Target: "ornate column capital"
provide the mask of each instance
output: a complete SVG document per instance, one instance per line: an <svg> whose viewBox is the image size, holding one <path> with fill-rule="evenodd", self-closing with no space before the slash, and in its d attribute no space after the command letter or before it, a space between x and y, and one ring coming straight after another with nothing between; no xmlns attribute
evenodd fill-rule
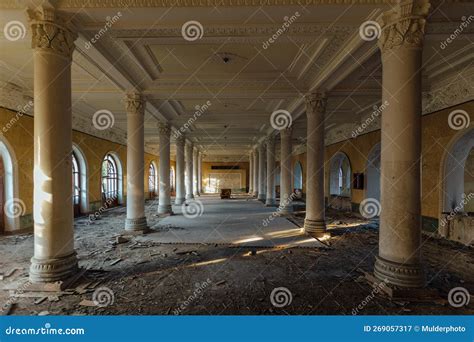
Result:
<svg viewBox="0 0 474 342"><path fill-rule="evenodd" d="M427 15L431 6L429 0L410 0L400 2L391 10L383 13L381 20L381 34L378 43L381 51L384 52L402 46L418 49L422 49Z"/></svg>
<svg viewBox="0 0 474 342"><path fill-rule="evenodd" d="M270 148L274 146L275 144L275 137L274 135L270 135L265 138L265 145L266 143L267 147L271 147Z"/></svg>
<svg viewBox="0 0 474 342"><path fill-rule="evenodd" d="M318 92L314 93L310 93L305 95L306 112L307 116L311 115L313 113L317 112L324 113L326 110L327 101L327 97L325 93L323 92Z"/></svg>
<svg viewBox="0 0 474 342"><path fill-rule="evenodd" d="M130 93L126 95L125 100L127 114L132 115L144 115L145 104L145 100L143 96L141 94L137 93Z"/></svg>
<svg viewBox="0 0 474 342"><path fill-rule="evenodd" d="M58 14L57 10L40 7L36 9L28 9L27 11L32 31L32 48L36 50L44 51L55 54L70 60L72 59L72 54L75 47L74 42L77 38L77 33L72 30L70 21L67 20L65 16Z"/></svg>
<svg viewBox="0 0 474 342"><path fill-rule="evenodd" d="M185 137L182 135L180 135L176 137L175 142L176 146L183 147L185 146Z"/></svg>
<svg viewBox="0 0 474 342"><path fill-rule="evenodd" d="M158 124L158 127L160 136L162 135L166 136L170 136L171 130L171 129L170 125L166 122L161 122L161 120Z"/></svg>

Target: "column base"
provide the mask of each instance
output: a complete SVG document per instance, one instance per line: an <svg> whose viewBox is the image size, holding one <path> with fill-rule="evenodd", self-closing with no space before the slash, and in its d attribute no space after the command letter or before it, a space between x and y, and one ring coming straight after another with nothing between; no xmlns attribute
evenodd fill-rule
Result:
<svg viewBox="0 0 474 342"><path fill-rule="evenodd" d="M181 204L185 203L185 198L183 197L181 198L176 198L175 201L175 205L183 205Z"/></svg>
<svg viewBox="0 0 474 342"><path fill-rule="evenodd" d="M190 194L186 195L186 199L185 197L186 200L190 200L194 199L194 195Z"/></svg>
<svg viewBox="0 0 474 342"><path fill-rule="evenodd" d="M326 229L326 225L324 220L315 220L305 219L304 222L304 229L306 233L315 238L320 238L328 234Z"/></svg>
<svg viewBox="0 0 474 342"><path fill-rule="evenodd" d="M138 231L147 230L148 228L146 217L142 217L140 218L135 218L133 219L127 218L125 222L125 230L128 231Z"/></svg>
<svg viewBox="0 0 474 342"><path fill-rule="evenodd" d="M79 271L76 253L75 251L66 256L58 258L40 259L33 257L31 259L31 263L29 273L29 280L33 283L48 283L55 282L67 279L76 274Z"/></svg>
<svg viewBox="0 0 474 342"><path fill-rule="evenodd" d="M280 206L278 209L280 217L281 216L288 216L292 214L293 210L292 206Z"/></svg>
<svg viewBox="0 0 474 342"><path fill-rule="evenodd" d="M159 205L158 208L158 215L162 216L166 216L173 215L172 207L169 203L168 205Z"/></svg>
<svg viewBox="0 0 474 342"><path fill-rule="evenodd" d="M374 274L376 278L390 284L403 287L423 287L425 283L424 273L421 264L402 264L384 259L377 255L374 270Z"/></svg>
<svg viewBox="0 0 474 342"><path fill-rule="evenodd" d="M268 207L276 207L276 200L272 198L267 198L265 202L265 206Z"/></svg>

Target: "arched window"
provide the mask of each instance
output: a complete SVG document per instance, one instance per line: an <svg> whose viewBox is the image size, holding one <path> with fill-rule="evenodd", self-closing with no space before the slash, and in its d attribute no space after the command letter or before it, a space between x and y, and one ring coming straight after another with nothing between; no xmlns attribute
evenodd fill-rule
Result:
<svg viewBox="0 0 474 342"><path fill-rule="evenodd" d="M372 149L369 154L367 159L366 172L366 199L371 198L378 200L380 200L380 179L381 175L380 171L381 159L381 144L377 143Z"/></svg>
<svg viewBox="0 0 474 342"><path fill-rule="evenodd" d="M331 158L330 169L330 194L339 196L350 197L351 195L351 169L349 160L347 156L343 152L338 152Z"/></svg>
<svg viewBox="0 0 474 342"><path fill-rule="evenodd" d="M157 183L156 181L157 177L156 173L156 169L152 162L151 164L150 162L149 169L148 187L149 191L149 197L152 198L156 197L156 187Z"/></svg>
<svg viewBox="0 0 474 342"><path fill-rule="evenodd" d="M117 164L114 158L111 154L107 154L104 159L102 165L102 196L103 202L109 206L113 205L117 205L119 200L119 176Z"/></svg>
<svg viewBox="0 0 474 342"><path fill-rule="evenodd" d="M78 216L81 212L80 206L81 200L81 184L80 169L77 157L73 151L72 156L72 174L73 194L72 198L74 209L74 216Z"/></svg>
<svg viewBox="0 0 474 342"><path fill-rule="evenodd" d="M25 204L19 197L17 160L13 150L7 140L0 136L0 161L1 165L0 176L0 207L1 211L0 216L0 233L13 231L21 228L20 225L20 217L24 215L26 210ZM15 209L21 209L17 212Z"/></svg>

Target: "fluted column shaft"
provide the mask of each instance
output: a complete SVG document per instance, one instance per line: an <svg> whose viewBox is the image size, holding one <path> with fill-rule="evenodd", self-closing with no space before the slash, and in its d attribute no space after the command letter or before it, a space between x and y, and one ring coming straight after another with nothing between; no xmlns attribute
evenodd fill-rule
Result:
<svg viewBox="0 0 474 342"><path fill-rule="evenodd" d="M185 176L186 188L186 199L194 199L193 190L193 145L194 144L190 143L186 144L185 151L185 158L186 172Z"/></svg>
<svg viewBox="0 0 474 342"><path fill-rule="evenodd" d="M258 181L259 177L259 171L258 173L259 165L258 150L255 150L253 153L253 193L254 197L258 197L259 183Z"/></svg>
<svg viewBox="0 0 474 342"><path fill-rule="evenodd" d="M125 98L127 113L127 209L127 215L125 225L125 230L136 231L142 231L147 229L147 223L144 208L144 115L144 109L145 103L143 97L139 94L130 94Z"/></svg>
<svg viewBox="0 0 474 342"><path fill-rule="evenodd" d="M71 101L71 63L75 40L78 36L68 28L68 24L52 10L42 9L28 12L31 21L34 73L34 185L33 193L34 209L34 255L31 260L30 282L53 282L68 278L78 271L78 266L74 244L72 190L72 124ZM46 40L51 44L43 44Z"/></svg>
<svg viewBox="0 0 474 342"><path fill-rule="evenodd" d="M171 130L169 124L161 122L159 124L159 140L160 148L159 171L160 178L159 181L159 196L158 215L168 215L173 214L171 204L170 187L170 136Z"/></svg>
<svg viewBox="0 0 474 342"><path fill-rule="evenodd" d="M280 130L281 145L280 160L280 214L288 214L292 212L293 190L291 186L292 154L292 128L291 127Z"/></svg>
<svg viewBox="0 0 474 342"><path fill-rule="evenodd" d="M327 98L321 93L314 93L305 96L307 120L307 166L306 189L306 215L304 223L304 228L307 233L314 237L321 237L326 234L325 213L324 180L324 122Z"/></svg>
<svg viewBox="0 0 474 342"><path fill-rule="evenodd" d="M258 155L259 153L258 159L259 163L258 170L258 199L261 201L265 201L266 195L265 185L266 179L265 180L266 173L265 166L266 159L265 157L266 151L264 143L261 143L258 147Z"/></svg>
<svg viewBox="0 0 474 342"><path fill-rule="evenodd" d="M183 136L176 137L176 193L175 204L180 205L184 203L186 194L185 189L185 163L184 158L185 140Z"/></svg>
<svg viewBox="0 0 474 342"><path fill-rule="evenodd" d="M275 137L272 135L266 139L267 152L266 157L267 164L266 167L266 199L265 206L276 206L275 181Z"/></svg>
<svg viewBox="0 0 474 342"><path fill-rule="evenodd" d="M382 88L382 103L388 104L383 111L381 129L381 201L379 243L379 253L375 265L375 276L397 286L418 287L425 285L421 261L420 249L421 239L420 160L421 156L421 89L422 47L426 18L429 8L428 0L399 3L396 9L383 15L383 27L379 42L382 58L383 83Z"/></svg>
<svg viewBox="0 0 474 342"><path fill-rule="evenodd" d="M196 149L193 150L193 193L195 196L199 196L200 194L198 190L198 185L199 165L199 158L198 156L199 152L196 147Z"/></svg>

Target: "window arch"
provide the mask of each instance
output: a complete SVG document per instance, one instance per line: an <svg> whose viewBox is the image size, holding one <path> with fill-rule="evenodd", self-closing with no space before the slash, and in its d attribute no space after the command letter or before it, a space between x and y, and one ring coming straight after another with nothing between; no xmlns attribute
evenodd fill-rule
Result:
<svg viewBox="0 0 474 342"><path fill-rule="evenodd" d="M116 154L112 152L106 154L103 160L101 170L101 175L102 177L101 182L102 198L103 204L109 207L117 205L122 203L122 168L120 160Z"/></svg>
<svg viewBox="0 0 474 342"><path fill-rule="evenodd" d="M9 143L0 135L0 158L2 165L2 173L1 171L2 182L0 191L2 192L2 198L0 219L1 219L0 227L1 229L0 234L4 231L13 231L21 228L20 225L20 216L25 214L26 209L23 201L19 198L18 175L18 169L15 155ZM5 212L12 212L16 209L12 208L19 205L21 212L17 215L4 215Z"/></svg>
<svg viewBox="0 0 474 342"><path fill-rule="evenodd" d="M158 183L157 178L157 171L154 162L149 163L148 178L148 184L149 194L149 198L153 198L156 197L157 193L157 187Z"/></svg>
<svg viewBox="0 0 474 342"><path fill-rule="evenodd" d="M381 144L377 142L373 147L370 152L367 159L366 172L366 198L372 198L380 201L380 179L381 175L380 171L381 159Z"/></svg>

